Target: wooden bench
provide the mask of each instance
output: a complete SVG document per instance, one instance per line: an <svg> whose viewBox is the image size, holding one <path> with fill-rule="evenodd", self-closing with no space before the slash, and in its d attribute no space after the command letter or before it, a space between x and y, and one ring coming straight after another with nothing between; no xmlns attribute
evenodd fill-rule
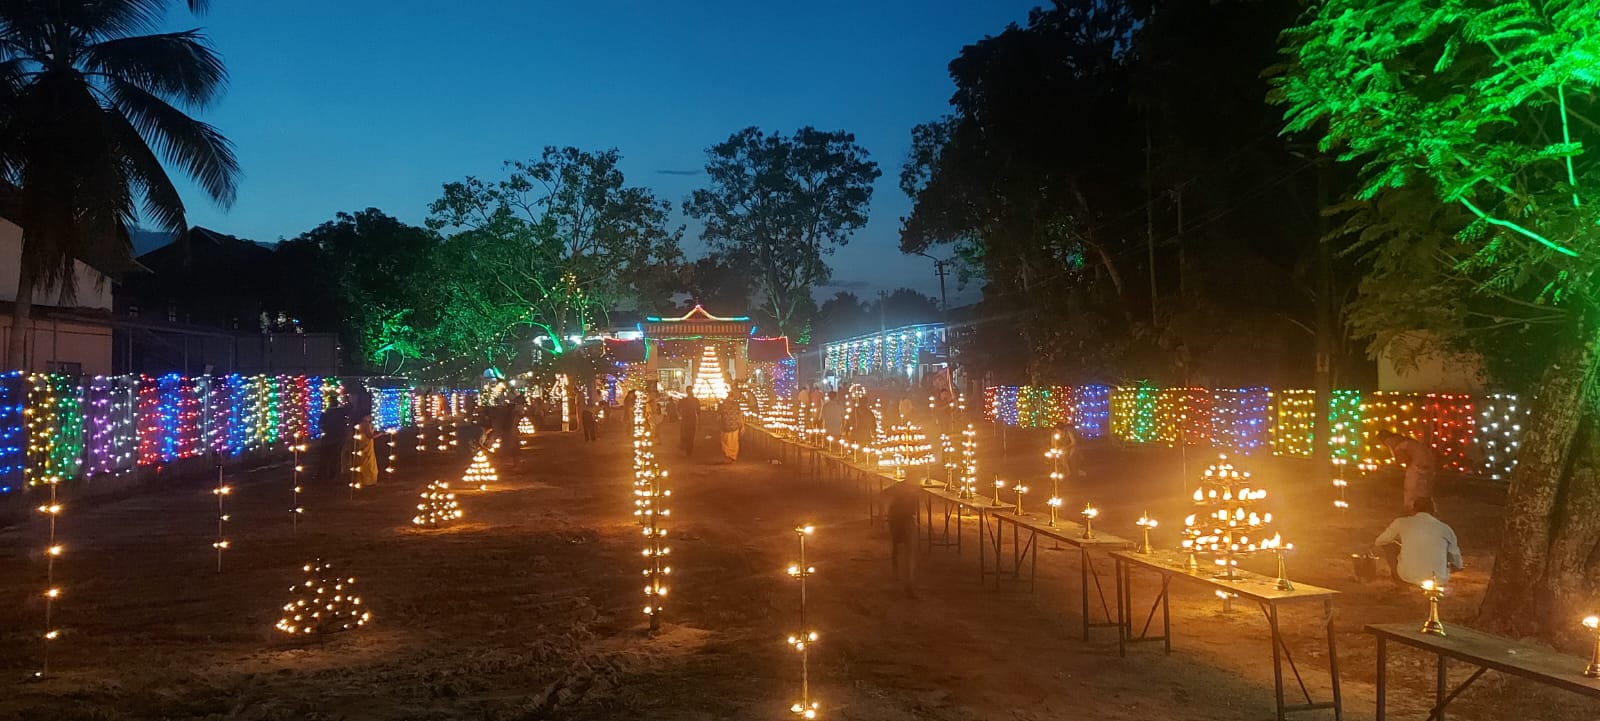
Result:
<svg viewBox="0 0 1600 721"><path fill-rule="evenodd" d="M1600 679L1587 678L1583 674L1587 661L1543 648L1457 626L1448 627L1446 637L1421 633L1418 623L1366 625L1365 630L1377 639L1377 677L1376 720L1386 720L1387 644L1391 641L1425 651L1437 656L1435 702L1427 718L1431 721L1444 721L1447 705L1486 672L1492 670L1572 692L1594 699L1600 699ZM1478 667L1467 679L1453 689L1448 688L1448 662L1452 659Z"/></svg>

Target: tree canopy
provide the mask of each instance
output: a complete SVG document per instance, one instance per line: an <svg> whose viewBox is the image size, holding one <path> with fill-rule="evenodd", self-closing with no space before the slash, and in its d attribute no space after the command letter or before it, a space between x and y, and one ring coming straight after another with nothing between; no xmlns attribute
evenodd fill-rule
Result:
<svg viewBox="0 0 1600 721"><path fill-rule="evenodd" d="M657 307L666 303L680 256L681 230L668 227L670 205L643 187L628 186L618 164L620 155L615 149L597 152L551 146L537 160L506 162L507 176L494 182L473 177L444 185L442 197L431 205L428 228L445 235L440 260L467 270L441 278L445 300L442 322L458 332L444 345L459 353L478 352L517 327L537 327L558 350L567 338L603 321L607 312L627 303Z"/></svg>
<svg viewBox="0 0 1600 721"><path fill-rule="evenodd" d="M1600 589L1600 575L1591 559L1600 554L1600 477L1595 473L1600 446L1595 427L1596 313L1594 288L1600 173L1592 149L1600 126L1596 121L1600 18L1588 0L1463 0L1455 3L1402 0L1336 0L1320 4L1303 25L1284 34L1286 62L1280 69L1273 98L1284 106L1285 131L1315 136L1320 146L1359 166L1362 180L1345 229L1372 264L1354 311L1362 329L1383 344L1408 331L1427 330L1454 347L1484 350L1486 358L1515 358L1492 367L1536 381L1538 390L1509 491L1507 526L1480 617L1488 625L1559 637Z"/></svg>
<svg viewBox="0 0 1600 721"><path fill-rule="evenodd" d="M694 191L684 210L704 223L701 237L721 260L752 278L779 333L803 339L809 312L813 311L812 288L831 279L831 269L824 259L865 224L878 167L850 133L804 127L789 136L748 127L707 150L708 187Z"/></svg>
<svg viewBox="0 0 1600 721"><path fill-rule="evenodd" d="M1049 382L1150 378L1173 383L1305 383L1314 329L1315 296L1310 262L1320 234L1314 162L1275 138L1278 118L1261 102L1268 89L1259 73L1275 60L1277 35L1293 18L1293 7L1235 0L1217 3L1062 1L1031 12L1028 21L965 47L948 68L956 87L949 116L916 127L900 180L914 207L902 221L901 249L910 253L942 247L962 262L961 279L983 283L983 317L997 319L974 335L980 348L963 349L964 357L1003 378Z"/></svg>

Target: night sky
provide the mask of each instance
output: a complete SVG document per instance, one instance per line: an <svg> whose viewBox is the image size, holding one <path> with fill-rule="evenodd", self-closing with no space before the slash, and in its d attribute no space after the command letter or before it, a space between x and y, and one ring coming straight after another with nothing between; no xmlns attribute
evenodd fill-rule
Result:
<svg viewBox="0 0 1600 721"><path fill-rule="evenodd" d="M838 287L817 289L819 298L845 288L864 296L903 284L937 295L931 260L897 253L897 226L910 203L895 184L913 125L945 114L953 88L945 68L963 46L1023 20L1034 1L1006 0L779 3L749 2L526 2L479 0L455 5L398 0L219 0L204 17L172 16L173 27L204 26L228 64L232 84L222 103L202 115L235 142L244 172L239 200L230 212L221 211L190 190L190 222L261 242L295 236L340 212L373 207L418 224L442 183L473 174L494 179L503 160L533 158L545 144L621 149L629 182L650 187L676 207L702 181L703 149L747 125L788 132L806 124L852 131L882 167L868 226L832 259ZM690 259L703 252L692 224L684 247ZM975 288L958 294L951 283L953 304L976 298Z"/></svg>

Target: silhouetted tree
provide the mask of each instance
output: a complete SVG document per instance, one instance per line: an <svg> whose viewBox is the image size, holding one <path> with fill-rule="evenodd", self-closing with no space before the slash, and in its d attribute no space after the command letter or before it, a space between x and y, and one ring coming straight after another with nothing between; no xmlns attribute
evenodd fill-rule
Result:
<svg viewBox="0 0 1600 721"><path fill-rule="evenodd" d="M226 84L226 70L205 36L198 29L161 34L156 25L172 2L165 0L63 0L59 2L9 2L0 5L0 174L19 190L14 200L15 217L23 229L23 244L7 366L21 368L35 288L58 288L67 300L74 296L74 262L81 257L121 264L133 256L126 229L137 218L176 235L187 229L186 208L163 163L177 167L221 206L232 204L239 170L230 144L216 129L186 114L207 107L220 96ZM204 9L205 1L191 0L190 9Z"/></svg>
<svg viewBox="0 0 1600 721"><path fill-rule="evenodd" d="M707 151L708 188L696 190L684 210L704 223L702 238L726 263L747 273L762 296L765 310L775 319L778 332L795 337L803 336L814 285L827 281L832 273L824 258L866 223L866 214L879 169L850 133L805 127L791 135L769 134L750 126Z"/></svg>

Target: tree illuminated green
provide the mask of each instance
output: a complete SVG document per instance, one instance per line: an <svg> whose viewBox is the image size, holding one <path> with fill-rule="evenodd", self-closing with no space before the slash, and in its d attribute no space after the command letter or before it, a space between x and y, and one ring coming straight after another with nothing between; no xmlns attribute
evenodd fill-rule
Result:
<svg viewBox="0 0 1600 721"><path fill-rule="evenodd" d="M1288 62L1279 70L1273 100L1285 105L1286 132L1316 134L1322 147L1361 167L1363 181L1351 227L1372 267L1353 313L1380 350L1408 331L1427 330L1451 347L1484 351L1493 367L1507 367L1510 355L1537 369L1536 398L1509 493L1507 523L1480 618L1490 626L1559 637L1590 607L1600 574L1591 561L1600 545L1600 444L1595 397L1600 315L1594 284L1600 253L1600 168L1594 146L1600 139L1600 16L1592 0L1332 0L1316 6L1304 24L1283 35Z"/></svg>
<svg viewBox="0 0 1600 721"><path fill-rule="evenodd" d="M532 328L549 338L549 348L560 349L564 339L603 321L607 312L627 303L652 308L665 305L680 256L681 229L668 227L670 204L657 199L647 188L626 185L617 150L590 152L572 148L546 147L538 159L506 163L507 176L494 182L473 177L444 185L442 197L430 206L429 228L447 235L442 249L440 281L447 296L441 329L449 335L442 345L464 352L508 352L513 330Z"/></svg>

